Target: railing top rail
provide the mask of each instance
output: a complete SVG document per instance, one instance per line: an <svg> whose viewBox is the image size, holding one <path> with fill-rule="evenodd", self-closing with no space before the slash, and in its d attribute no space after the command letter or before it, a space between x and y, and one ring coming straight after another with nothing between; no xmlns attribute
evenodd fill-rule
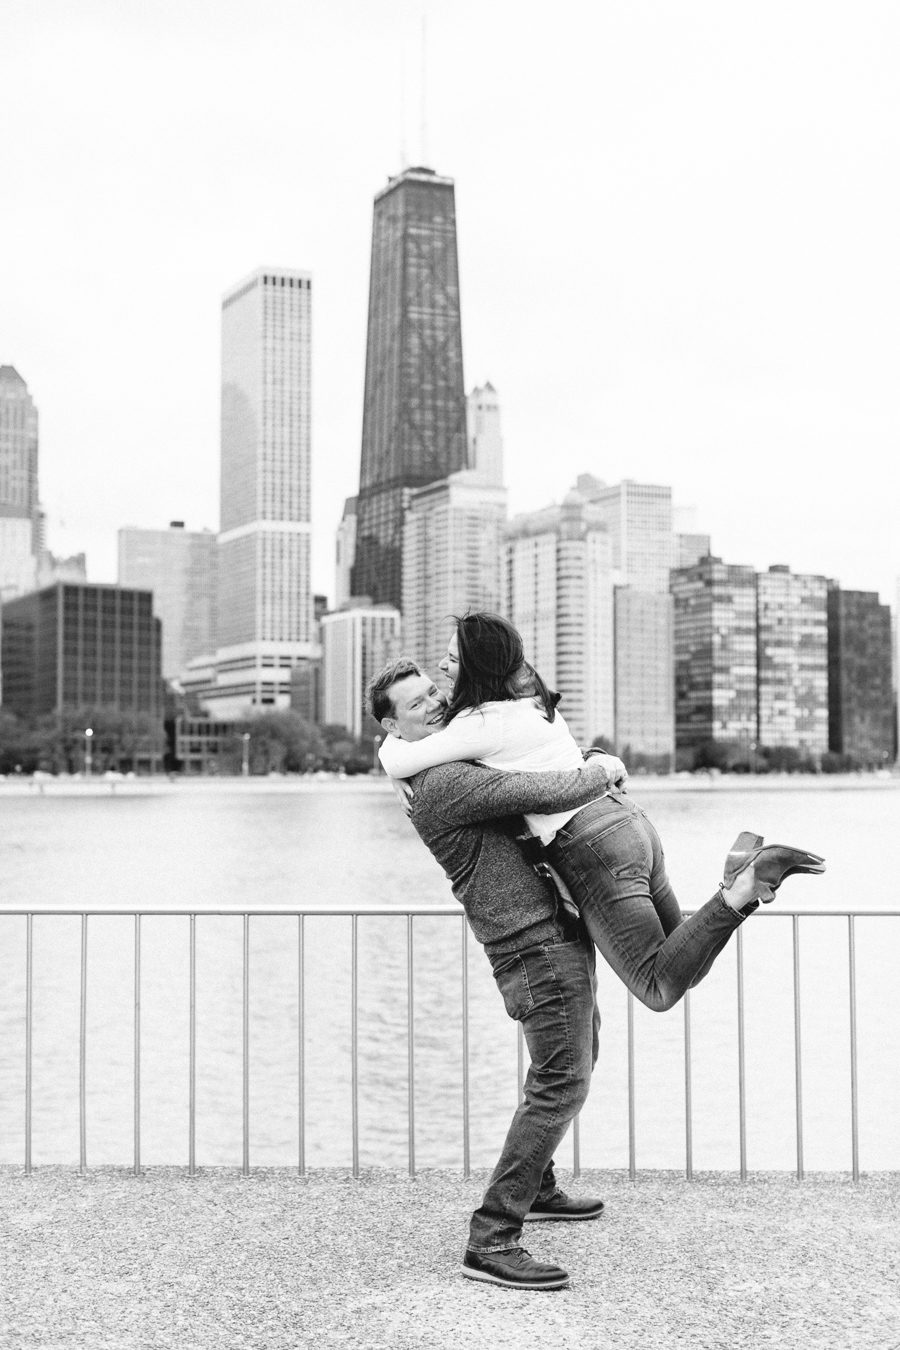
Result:
<svg viewBox="0 0 900 1350"><path fill-rule="evenodd" d="M274 908L250 908L237 906L174 908L88 908L78 905L45 907L39 906L7 907L0 904L0 916L76 916L99 917L127 916L168 917L221 916L245 917L354 916L384 916L403 917L464 915L460 903L440 903L442 904L389 906L352 904L308 905ZM766 919L787 918L850 918L886 917L900 918L900 909L874 909L804 910L779 908L760 912ZM683 913L686 918L695 911L684 909Z"/></svg>

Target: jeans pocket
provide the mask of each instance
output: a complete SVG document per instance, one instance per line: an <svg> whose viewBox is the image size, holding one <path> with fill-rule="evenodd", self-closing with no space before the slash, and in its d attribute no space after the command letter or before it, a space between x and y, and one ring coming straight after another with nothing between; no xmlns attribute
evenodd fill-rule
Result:
<svg viewBox="0 0 900 1350"><path fill-rule="evenodd" d="M606 828L590 836L585 835L577 842L580 848L589 850L590 854L603 864L612 877L622 880L636 879L649 871L650 861L646 839L632 816L613 822Z"/></svg>
<svg viewBox="0 0 900 1350"><path fill-rule="evenodd" d="M535 1005L524 961L519 956L515 955L494 968L494 977L500 991L508 1016L514 1020L520 1021L531 1012Z"/></svg>

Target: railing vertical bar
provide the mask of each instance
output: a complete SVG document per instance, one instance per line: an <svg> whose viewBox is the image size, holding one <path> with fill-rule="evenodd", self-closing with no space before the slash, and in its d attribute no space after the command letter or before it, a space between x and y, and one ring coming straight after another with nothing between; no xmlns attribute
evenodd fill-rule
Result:
<svg viewBox="0 0 900 1350"><path fill-rule="evenodd" d="M29 912L26 917L26 1001L25 1014L26 1018L25 1061L25 1170L27 1176L32 1173L32 1112L33 1090L32 1067L33 1043L33 915Z"/></svg>
<svg viewBox="0 0 900 1350"><path fill-rule="evenodd" d="M358 1103L358 916L354 912L351 922L351 1086L352 1108L352 1173L354 1177L359 1177L359 1126Z"/></svg>
<svg viewBox="0 0 900 1350"><path fill-rule="evenodd" d="M462 1047L463 1147L464 1176L467 1180L470 1175L469 1080L469 998L468 975L468 926L464 917L462 923L461 961L462 965Z"/></svg>
<svg viewBox="0 0 900 1350"><path fill-rule="evenodd" d="M801 1181L804 1177L802 1079L801 1030L800 971L799 936L799 915L793 914L792 919L793 949L794 1030L795 1054L795 1091L796 1113L797 1179Z"/></svg>
<svg viewBox="0 0 900 1350"><path fill-rule="evenodd" d="M517 1098L516 1103L517 1107L522 1102L524 1094L524 1030L521 1022L516 1022L517 1032L516 1038L517 1042Z"/></svg>
<svg viewBox="0 0 900 1350"><path fill-rule="evenodd" d="M693 1180L693 1131L692 1108L692 1057L690 993L688 989L683 998L684 1014L684 1072L685 1094L685 1172L687 1180Z"/></svg>
<svg viewBox="0 0 900 1350"><path fill-rule="evenodd" d="M849 996L850 1036L851 1136L852 1172L854 1182L860 1179L859 1161L858 1079L857 1040L856 962L855 928L854 915L848 914Z"/></svg>
<svg viewBox="0 0 900 1350"><path fill-rule="evenodd" d="M627 1046L628 1068L628 1127L629 1149L629 1179L634 1180L636 1176L636 1135L635 1112L635 1057L634 1034L634 997L630 990L627 993Z"/></svg>
<svg viewBox="0 0 900 1350"><path fill-rule="evenodd" d="M250 975L249 966L250 944L250 914L246 912L243 915L243 1085L243 1143L242 1176L249 1176L250 1168L250 1022Z"/></svg>
<svg viewBox="0 0 900 1350"><path fill-rule="evenodd" d="M737 1009L739 1120L739 1151L741 1180L745 1181L747 1177L746 1091L745 1003L744 992L744 963L743 930L741 926L737 931Z"/></svg>
<svg viewBox="0 0 900 1350"><path fill-rule="evenodd" d="M305 1095L305 987L304 916L301 912L298 916L298 1171L300 1175L306 1175L305 1138L305 1114L306 1110Z"/></svg>
<svg viewBox="0 0 900 1350"><path fill-rule="evenodd" d="M139 1176L141 1168L141 914L135 912L134 921L134 1038L133 1061L133 1106L134 1152L133 1172Z"/></svg>
<svg viewBox="0 0 900 1350"><path fill-rule="evenodd" d="M85 1173L87 1165L86 1090L86 1041L87 1019L87 960L88 914L81 913L81 973L79 1051L79 1118L80 1152L79 1172Z"/></svg>
<svg viewBox="0 0 900 1350"><path fill-rule="evenodd" d="M415 1052L414 1029L414 953L413 914L407 914L407 1037L408 1059L408 1170L411 1177L416 1176L415 1143Z"/></svg>
<svg viewBox="0 0 900 1350"><path fill-rule="evenodd" d="M196 989L196 913L189 915L189 1145L189 1176L196 1176L196 1008L197 1004Z"/></svg>
<svg viewBox="0 0 900 1350"><path fill-rule="evenodd" d="M579 1178L581 1174L580 1143L580 1113L573 1119L573 1175L575 1179Z"/></svg>

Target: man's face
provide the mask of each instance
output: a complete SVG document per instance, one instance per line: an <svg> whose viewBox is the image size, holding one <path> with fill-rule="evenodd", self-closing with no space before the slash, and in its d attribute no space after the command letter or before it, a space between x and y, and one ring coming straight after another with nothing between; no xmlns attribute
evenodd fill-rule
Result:
<svg viewBox="0 0 900 1350"><path fill-rule="evenodd" d="M392 685L390 691L395 710L395 716L383 718L381 724L389 733L410 742L422 739L440 729L447 699L428 676L420 674L407 676Z"/></svg>
<svg viewBox="0 0 900 1350"><path fill-rule="evenodd" d="M449 641L446 655L439 664L439 668L447 677L452 691L455 685L459 666L458 643L456 631L455 630Z"/></svg>

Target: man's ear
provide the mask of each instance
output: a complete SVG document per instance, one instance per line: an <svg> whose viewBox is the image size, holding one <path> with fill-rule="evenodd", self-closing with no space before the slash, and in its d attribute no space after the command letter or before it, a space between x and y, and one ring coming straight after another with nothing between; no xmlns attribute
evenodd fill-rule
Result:
<svg viewBox="0 0 900 1350"><path fill-rule="evenodd" d="M385 717L381 719L380 725L390 734L399 737L399 728L396 719L389 717Z"/></svg>

